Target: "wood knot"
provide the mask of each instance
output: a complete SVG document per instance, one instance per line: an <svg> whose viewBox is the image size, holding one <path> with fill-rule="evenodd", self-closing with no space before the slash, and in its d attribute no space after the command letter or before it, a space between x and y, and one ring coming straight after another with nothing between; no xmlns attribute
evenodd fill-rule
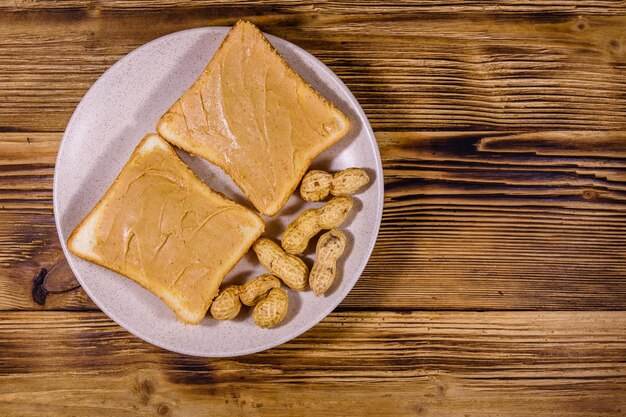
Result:
<svg viewBox="0 0 626 417"><path fill-rule="evenodd" d="M609 41L609 46L611 50L615 51L619 51L621 45L619 41L615 39L613 39Z"/></svg>
<svg viewBox="0 0 626 417"><path fill-rule="evenodd" d="M44 306L45 302L48 292L44 287L43 283L45 278L47 274L47 270L44 268L42 268L39 273L35 276L33 280L32 297L34 302L39 305Z"/></svg>
<svg viewBox="0 0 626 417"><path fill-rule="evenodd" d="M170 413L170 409L168 405L164 403L162 403L158 405L157 410L157 414L163 416L169 415Z"/></svg>
<svg viewBox="0 0 626 417"><path fill-rule="evenodd" d="M43 284L46 290L50 293L61 293L69 291L79 287L80 285L76 279L67 261L64 259L52 267L46 275Z"/></svg>
<svg viewBox="0 0 626 417"><path fill-rule="evenodd" d="M582 31L586 29L586 26L584 22L579 22L576 27L577 27L578 30Z"/></svg>
<svg viewBox="0 0 626 417"><path fill-rule="evenodd" d="M585 200L593 200L597 198L597 194L595 191L591 190L586 190L584 191L583 191L582 195Z"/></svg>
<svg viewBox="0 0 626 417"><path fill-rule="evenodd" d="M32 295L33 301L39 305L44 306L48 294L53 293L62 293L67 292L79 287L79 283L74 276L66 260L64 259L48 269L42 268L33 281Z"/></svg>

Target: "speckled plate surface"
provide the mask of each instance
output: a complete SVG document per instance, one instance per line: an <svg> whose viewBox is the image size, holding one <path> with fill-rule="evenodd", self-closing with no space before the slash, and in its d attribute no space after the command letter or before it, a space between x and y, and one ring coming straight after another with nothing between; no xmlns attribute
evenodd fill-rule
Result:
<svg viewBox="0 0 626 417"><path fill-rule="evenodd" d="M299 292L288 290L290 301L288 315L281 325L272 329L259 329L252 320L250 309L244 307L235 321L219 322L207 316L198 326L179 323L172 312L155 296L132 281L118 274L76 257L67 251L66 241L71 232L104 194L143 136L155 130L156 121L199 75L217 49L229 29L225 27L206 27L174 33L152 41L124 57L103 74L87 93L77 108L66 129L57 158L54 181L54 208L56 225L65 254L73 271L87 293L106 314L131 333L157 346L184 354L212 357L225 357L255 353L281 344L308 330L329 314L345 297L355 284L366 265L375 243L381 221L383 201L383 177L380 156L374 135L361 107L345 85L330 69L304 50L282 39L268 35L270 41L297 72L316 89L348 115L353 126L348 136L315 160L312 167L335 170L356 166L367 170L373 180L366 189L355 196L355 207L343 228L348 238L347 250L338 265L338 278L324 297L315 297L311 291ZM182 158L210 187L247 206L251 206L227 175L207 162L179 151ZM285 227L301 210L322 204L304 202L295 194L275 218L266 218L266 237L279 238ZM264 271L251 250L226 277L223 283L242 283ZM312 266L314 243L305 254L305 262Z"/></svg>

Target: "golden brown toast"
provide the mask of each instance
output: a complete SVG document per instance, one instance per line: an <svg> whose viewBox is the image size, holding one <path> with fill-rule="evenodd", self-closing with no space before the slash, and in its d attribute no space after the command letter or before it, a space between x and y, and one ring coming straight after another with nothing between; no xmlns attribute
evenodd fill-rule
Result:
<svg viewBox="0 0 626 417"><path fill-rule="evenodd" d="M264 230L264 223L257 214L210 189L183 163L170 145L156 134L149 134L141 141L116 179L104 196L72 233L68 241L69 250L78 256L128 277L157 295L173 310L181 321L194 324L203 319L224 277L243 256Z"/></svg>
<svg viewBox="0 0 626 417"><path fill-rule="evenodd" d="M157 126L159 134L176 146L216 164L227 173L261 213L273 216L282 208L299 183L314 158L345 136L350 129L349 119L301 78L276 51L257 27L250 23L240 21L230 31L202 74L159 120Z"/></svg>

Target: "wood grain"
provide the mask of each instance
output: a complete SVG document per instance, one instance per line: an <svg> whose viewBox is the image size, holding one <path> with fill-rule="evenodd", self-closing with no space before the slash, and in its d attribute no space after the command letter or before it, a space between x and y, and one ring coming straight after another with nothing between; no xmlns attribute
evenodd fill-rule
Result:
<svg viewBox="0 0 626 417"><path fill-rule="evenodd" d="M546 3L541 0L528 0L522 3L514 0L504 0L486 3L474 2L430 0L415 2L408 2L404 0L394 0L383 3L371 0L343 1L323 0L314 2L306 1L289 1L277 2L269 0L243 0L236 2L225 0L66 0L60 3L56 0L1 0L0 11L19 13L46 12L50 13L68 10L120 13L134 12L140 10L145 13L159 13L166 10L188 13L205 9L212 5L216 10L220 7L241 8L246 7L259 9L265 7L277 12L286 13L300 11L316 12L321 11L345 14L360 14L364 13L391 14L402 12L418 12L467 14L479 12L493 12L507 14L527 13L546 14L553 16L566 16L586 14L601 15L612 15L621 13L625 7L622 0L587 1L563 0Z"/></svg>
<svg viewBox="0 0 626 417"><path fill-rule="evenodd" d="M70 309L92 310L97 308L81 288L60 294L49 294L46 298L44 306L36 305L32 295L34 279L42 269L50 270L64 259L54 224L54 217L50 214L9 214L0 212L0 310L45 309L55 310L60 309Z"/></svg>
<svg viewBox="0 0 626 417"><path fill-rule="evenodd" d="M13 2L5 2L0 21L0 98L0 131L62 131L82 95L99 75L122 56L146 42L171 32L199 26L231 24L239 19L250 19L265 30L302 46L328 65L344 80L361 103L375 129L398 130L446 130L465 131L488 130L626 130L626 39L623 29L626 24L626 7L623 2L553 2L544 10L539 1L520 5L511 2L483 7L478 4L462 7L459 3L427 2L423 6L398 4L383 8L372 1L361 5L331 2L276 5L268 2L249 2L243 6L220 3L211 6L194 3L144 6L143 2L73 2L57 9L57 2L29 3L24 11L18 12Z"/></svg>
<svg viewBox="0 0 626 417"><path fill-rule="evenodd" d="M626 158L626 131L603 132L593 131L578 132L547 131L543 132L529 132L505 136L487 137L481 140L477 145L477 150L487 152L525 153L556 156L563 155L578 157L586 157L590 156L610 158ZM618 168L625 167L619 161L615 161Z"/></svg>
<svg viewBox="0 0 626 417"><path fill-rule="evenodd" d="M597 131L561 132L550 131L525 134L402 132L377 132L385 168L386 198L382 227L374 253L361 279L342 305L341 309L520 309L625 309L626 302L626 159L619 157L623 144L618 133ZM33 278L43 268L49 269L63 258L51 211L52 165L61 134L0 133L0 167L0 204L5 208L0 214L0 289L6 296L0 298L0 310L40 309L29 296ZM95 309L83 291L79 290L50 296L44 308Z"/></svg>
<svg viewBox="0 0 626 417"><path fill-rule="evenodd" d="M287 409L290 415L369 416L621 416L626 408L626 312L480 313L411 313L407 314L363 312L333 314L312 330L288 343L265 353L221 360L190 357L165 351L137 339L98 313L37 312L33 313L6 313L0 316L0 350L0 408L5 416L55 416L68 414L108 416L147 415L189 416L204 415L253 415L282 416Z"/></svg>
<svg viewBox="0 0 626 417"><path fill-rule="evenodd" d="M497 2L389 1L297 1L77 0L0 0L0 417L95 415L99 416L312 415L337 416L622 416L626 414L626 27L625 1L503 0ZM73 110L92 83L119 58L152 39L180 30L209 25L228 25L245 18L313 53L341 77L362 104L376 132L385 168L385 207L379 240L362 278L337 311L299 338L263 353L230 359L203 359L171 353L141 341L109 320L80 289L49 295L41 307L32 300L33 277L64 262L52 212L52 178L59 140ZM56 267L57 281L70 282L67 268Z"/></svg>

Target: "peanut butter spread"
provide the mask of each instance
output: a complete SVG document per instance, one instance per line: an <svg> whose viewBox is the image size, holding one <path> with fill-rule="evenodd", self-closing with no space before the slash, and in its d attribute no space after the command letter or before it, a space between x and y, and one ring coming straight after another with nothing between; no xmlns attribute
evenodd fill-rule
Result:
<svg viewBox="0 0 626 417"><path fill-rule="evenodd" d="M279 210L296 187L314 157L341 138L349 122L343 115L302 80L273 48L259 30L251 23L239 22L231 31L201 76L170 110L170 116L164 118L184 135L187 143L175 143L195 154L202 156L223 168L262 213L272 215ZM166 140L171 138L159 128Z"/></svg>
<svg viewBox="0 0 626 417"><path fill-rule="evenodd" d="M157 293L166 302L179 303L187 309L206 308L213 298L224 275L239 259L261 232L260 219L245 208L211 191L192 174L167 143L153 135L154 145L141 145L124 168L105 198L107 206L100 219L96 237L95 251L103 260L103 264L128 276ZM251 236L250 230L255 228L259 230ZM251 241L242 249L242 242Z"/></svg>

